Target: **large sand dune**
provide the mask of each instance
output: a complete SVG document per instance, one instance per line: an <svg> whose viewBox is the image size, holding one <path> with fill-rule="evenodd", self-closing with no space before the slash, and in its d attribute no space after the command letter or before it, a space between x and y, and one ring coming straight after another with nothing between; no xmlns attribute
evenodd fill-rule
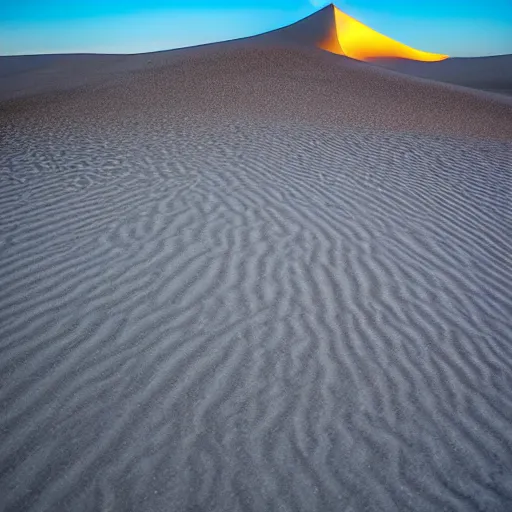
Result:
<svg viewBox="0 0 512 512"><path fill-rule="evenodd" d="M408 77L302 45L275 42L275 35L158 54L126 56L74 56L11 58L1 84L0 130L0 510L5 511L410 511L508 511L512 509L512 266L512 105L498 96Z"/></svg>

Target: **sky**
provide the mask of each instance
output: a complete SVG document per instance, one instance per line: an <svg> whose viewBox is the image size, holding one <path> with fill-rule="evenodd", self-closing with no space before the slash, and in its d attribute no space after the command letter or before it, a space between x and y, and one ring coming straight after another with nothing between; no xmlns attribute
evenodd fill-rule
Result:
<svg viewBox="0 0 512 512"><path fill-rule="evenodd" d="M0 55L14 55L52 53L136 53L163 50L249 36L285 26L313 13L330 2L319 0L44 0L0 0ZM512 53L512 0L339 0L334 2L338 8L379 32L420 50L457 56L479 56Z"/></svg>

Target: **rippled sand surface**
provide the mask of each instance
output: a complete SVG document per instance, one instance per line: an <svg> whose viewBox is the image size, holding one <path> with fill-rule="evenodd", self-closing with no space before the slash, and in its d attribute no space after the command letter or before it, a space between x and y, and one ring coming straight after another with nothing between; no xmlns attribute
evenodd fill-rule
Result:
<svg viewBox="0 0 512 512"><path fill-rule="evenodd" d="M167 63L158 55L144 69L126 70L110 79L82 80L81 86L0 102L0 511L17 511L509 511L512 506L512 108L488 96L398 77L372 67L294 50L239 50Z"/></svg>

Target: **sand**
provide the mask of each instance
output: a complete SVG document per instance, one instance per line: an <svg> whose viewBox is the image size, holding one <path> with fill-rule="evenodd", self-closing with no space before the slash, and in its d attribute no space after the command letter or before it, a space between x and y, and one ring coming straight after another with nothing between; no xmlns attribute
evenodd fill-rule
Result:
<svg viewBox="0 0 512 512"><path fill-rule="evenodd" d="M408 77L319 51L252 40L149 55L10 58L10 71L1 83L0 131L0 511L440 511L507 511L512 509L512 232L512 104L497 96Z"/></svg>

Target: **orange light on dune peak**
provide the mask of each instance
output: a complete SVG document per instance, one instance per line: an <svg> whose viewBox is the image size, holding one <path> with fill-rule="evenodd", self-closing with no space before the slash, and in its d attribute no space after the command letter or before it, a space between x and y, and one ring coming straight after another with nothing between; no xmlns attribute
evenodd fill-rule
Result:
<svg viewBox="0 0 512 512"><path fill-rule="evenodd" d="M441 61L447 59L447 55L438 54L421 51L410 47L381 34L361 23L333 6L334 10L334 25L329 35L317 45L322 49L363 61L369 61L380 58L398 58L429 62Z"/></svg>
<svg viewBox="0 0 512 512"><path fill-rule="evenodd" d="M341 55L345 55L345 53L341 47L339 40L337 27L334 21L328 28L327 32L322 40L318 42L317 46L329 52Z"/></svg>

